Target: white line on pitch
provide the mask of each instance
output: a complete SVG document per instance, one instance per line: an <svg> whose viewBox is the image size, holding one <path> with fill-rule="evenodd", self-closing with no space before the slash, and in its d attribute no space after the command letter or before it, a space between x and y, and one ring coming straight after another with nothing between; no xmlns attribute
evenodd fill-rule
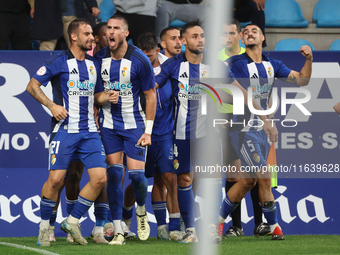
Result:
<svg viewBox="0 0 340 255"><path fill-rule="evenodd" d="M11 243L4 242L0 242L0 245L3 245L17 248L22 249L38 252L38 253L46 255L59 255L59 254L47 251L34 248L29 247L22 245L15 244Z"/></svg>

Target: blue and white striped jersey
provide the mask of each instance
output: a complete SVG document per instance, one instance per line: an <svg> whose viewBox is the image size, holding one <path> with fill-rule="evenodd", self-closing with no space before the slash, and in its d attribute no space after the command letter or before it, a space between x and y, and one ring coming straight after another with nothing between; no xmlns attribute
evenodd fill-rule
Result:
<svg viewBox="0 0 340 255"><path fill-rule="evenodd" d="M175 120L174 125L175 139L184 140L188 140L192 138L200 138L206 135L206 129L205 125L206 115L202 115L202 94L206 94L207 88L204 84L205 79L210 78L210 66L203 64L192 64L186 59L185 54L179 54L165 61L161 66L161 71L155 78L160 87L163 87L169 78L171 81L172 89L175 100ZM228 77L233 77L228 68Z"/></svg>
<svg viewBox="0 0 340 255"><path fill-rule="evenodd" d="M100 69L99 63L92 57L86 54L85 60L81 61L76 59L70 50L66 50L54 56L50 60L45 61L44 65L40 68L34 76L35 79L45 86L51 81L53 92L53 100L56 104L64 107L69 113L67 118L58 122L55 118L52 118L52 123L51 132L55 133L59 130L63 130L69 133L78 133L81 131L97 132L97 129L94 118L94 95L97 91L98 87L102 87L101 79L97 79Z"/></svg>
<svg viewBox="0 0 340 255"><path fill-rule="evenodd" d="M166 82L170 83L156 90L157 100L157 107L155 119L152 134L152 141L160 141L165 140L172 139L173 135L173 126L174 122L173 113L173 101L171 85L170 79ZM168 59L165 55L159 53L157 57L161 64ZM155 75L157 75L161 70L161 66L153 68Z"/></svg>
<svg viewBox="0 0 340 255"><path fill-rule="evenodd" d="M125 56L119 60L115 60L111 58L109 46L100 50L95 56L101 64L101 76L103 85L100 89L102 92L106 88L119 91L119 100L117 104L113 104L108 102L102 106L102 111L100 111L99 120L102 126L106 128L113 129L113 128L121 130L139 128L144 128L145 113L142 108L140 96L146 91L155 87L154 73L149 59L142 51L133 45L129 45Z"/></svg>
<svg viewBox="0 0 340 255"><path fill-rule="evenodd" d="M224 61L227 63L235 77L246 90L250 87L252 88L253 96L255 100L264 110L268 109L268 105L274 83L275 78L287 78L291 71L291 69L287 68L281 61L270 59L267 55L262 55L262 63L256 63L245 53L243 54L234 56ZM240 124L236 124L231 127L231 130L246 132L251 131L253 132L262 130L262 126L257 124L258 116L251 113L247 107L245 109L245 115L234 115L233 122L241 123L245 123L245 126ZM251 123L252 127L247 124L249 120L256 120Z"/></svg>

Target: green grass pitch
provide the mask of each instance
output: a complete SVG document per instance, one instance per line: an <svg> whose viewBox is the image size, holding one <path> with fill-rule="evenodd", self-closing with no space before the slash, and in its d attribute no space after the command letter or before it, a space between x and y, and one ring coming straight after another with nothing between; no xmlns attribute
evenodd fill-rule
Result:
<svg viewBox="0 0 340 255"><path fill-rule="evenodd" d="M40 254L37 251L28 250L32 248L41 250L41 254L87 254L91 255L116 254L159 254L163 255L168 254L193 254L193 244L181 244L174 241L160 240L156 238L150 238L146 241L140 241L139 239L127 240L125 245L121 246L112 246L101 244L94 244L91 238L87 238L89 243L86 247L66 242L66 238L57 238L57 242L52 242L50 247L40 247L36 245L36 237L25 237L21 238L0 238L0 254ZM218 254L282 254L340 254L340 236L336 235L296 235L292 236L286 236L286 240L282 241L272 241L270 236L257 238L252 236L238 237L231 237L224 239L221 244L217 245ZM4 243L17 244L29 248L25 249L4 245Z"/></svg>

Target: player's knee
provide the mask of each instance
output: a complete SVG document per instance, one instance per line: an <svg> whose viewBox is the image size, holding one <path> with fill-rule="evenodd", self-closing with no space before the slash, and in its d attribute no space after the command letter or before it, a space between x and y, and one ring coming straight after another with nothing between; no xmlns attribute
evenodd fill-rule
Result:
<svg viewBox="0 0 340 255"><path fill-rule="evenodd" d="M49 188L55 189L59 189L62 185L63 187L64 182L64 178L63 177L58 175L53 175L55 176L50 176L48 180L48 185L51 187Z"/></svg>
<svg viewBox="0 0 340 255"><path fill-rule="evenodd" d="M244 181L245 185L250 189L251 189L256 185L257 179L251 178L245 178Z"/></svg>
<svg viewBox="0 0 340 255"><path fill-rule="evenodd" d="M123 176L123 169L122 165L109 165L107 169L108 177L108 181L111 183L118 183L122 180Z"/></svg>
<svg viewBox="0 0 340 255"><path fill-rule="evenodd" d="M187 187L192 184L192 178L191 180L190 175L186 174L180 174L179 176L178 174L177 180L178 186L183 187Z"/></svg>

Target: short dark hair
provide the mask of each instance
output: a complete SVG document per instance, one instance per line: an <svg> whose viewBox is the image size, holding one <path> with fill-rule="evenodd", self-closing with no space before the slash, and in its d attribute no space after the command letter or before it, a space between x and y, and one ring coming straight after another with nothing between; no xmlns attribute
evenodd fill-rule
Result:
<svg viewBox="0 0 340 255"><path fill-rule="evenodd" d="M259 27L260 26L254 23L249 23L251 24L248 24L244 27L243 32L245 30L247 26L257 26L263 35L263 32L261 28Z"/></svg>
<svg viewBox="0 0 340 255"><path fill-rule="evenodd" d="M180 31L180 35L182 38L184 33L185 34L188 29L193 27L198 26L202 28L202 24L199 19L195 20L194 20L185 24L181 29Z"/></svg>
<svg viewBox="0 0 340 255"><path fill-rule="evenodd" d="M101 22L97 24L96 24L93 29L93 36L99 35L99 30L100 32L101 28L107 25L107 22Z"/></svg>
<svg viewBox="0 0 340 255"><path fill-rule="evenodd" d="M168 27L162 30L160 34L160 38L162 41L164 36L165 36L167 32L172 30L176 30L180 31L177 27L173 27L172 26Z"/></svg>
<svg viewBox="0 0 340 255"><path fill-rule="evenodd" d="M158 44L157 43L157 39L155 33L147 32L142 34L141 34L138 39L138 48L139 48L143 51L149 51L153 49L157 48Z"/></svg>
<svg viewBox="0 0 340 255"><path fill-rule="evenodd" d="M117 14L114 14L113 16L108 19L114 19L123 21L127 27L127 29L129 28L129 24L126 18L121 15Z"/></svg>
<svg viewBox="0 0 340 255"><path fill-rule="evenodd" d="M230 26L228 25L236 25L238 33L242 32L241 31L241 25L240 23L237 19L233 18L229 21L231 22L227 22L226 25Z"/></svg>
<svg viewBox="0 0 340 255"><path fill-rule="evenodd" d="M71 35L72 33L76 33L77 35L78 30L80 25L89 25L91 26L90 22L88 20L84 19L77 18L75 19L69 24L68 29L68 34L70 41L71 42L72 42Z"/></svg>

